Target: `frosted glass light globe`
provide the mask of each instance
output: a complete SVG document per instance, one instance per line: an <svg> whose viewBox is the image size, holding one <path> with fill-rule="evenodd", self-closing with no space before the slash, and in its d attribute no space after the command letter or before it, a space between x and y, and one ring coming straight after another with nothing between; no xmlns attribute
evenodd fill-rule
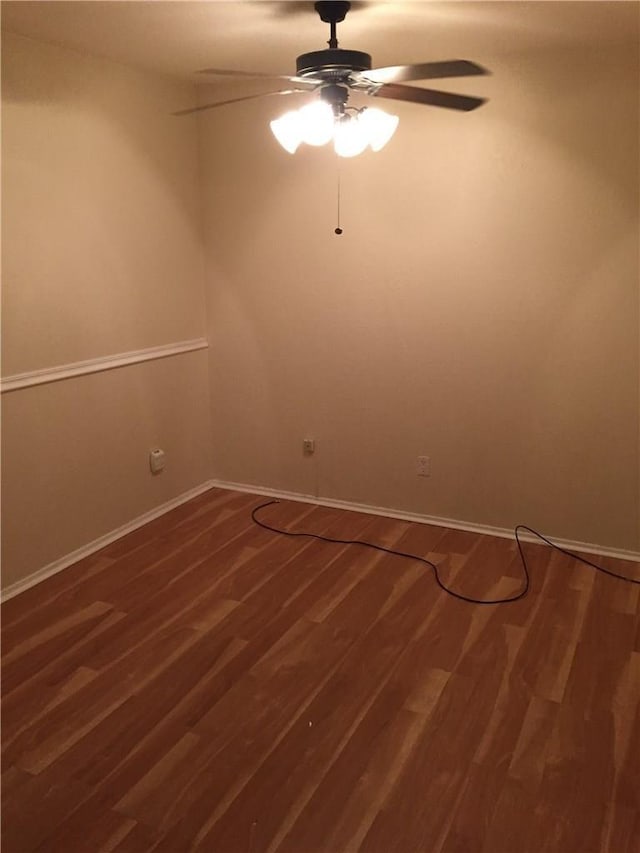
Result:
<svg viewBox="0 0 640 853"><path fill-rule="evenodd" d="M366 129L360 122L358 117L345 117L336 123L334 137L334 147L337 154L342 157L353 157L363 152L367 146L369 142Z"/></svg>
<svg viewBox="0 0 640 853"><path fill-rule="evenodd" d="M318 100L304 106L298 112L303 142L315 146L320 146L329 142L333 136L334 126L334 116L330 105L324 101Z"/></svg>
<svg viewBox="0 0 640 853"><path fill-rule="evenodd" d="M299 113L298 111L289 111L279 118L270 122L270 127L275 137L282 147L290 153L295 153L302 140L302 131Z"/></svg>
<svg viewBox="0 0 640 853"><path fill-rule="evenodd" d="M399 121L398 117L387 113L382 110L375 108L366 108L359 116L359 121L364 128L368 139L368 143L373 151L378 151L386 145L393 135L398 125Z"/></svg>

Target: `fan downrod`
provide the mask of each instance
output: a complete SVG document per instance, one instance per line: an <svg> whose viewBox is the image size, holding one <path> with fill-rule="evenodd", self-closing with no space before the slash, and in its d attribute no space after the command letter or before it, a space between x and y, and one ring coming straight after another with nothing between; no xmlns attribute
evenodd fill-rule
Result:
<svg viewBox="0 0 640 853"><path fill-rule="evenodd" d="M328 43L329 49L307 53L297 57L296 66L297 76L321 80L328 83L336 83L345 82L351 73L372 70L372 60L369 54L359 51L344 50L339 48L336 33L336 24L344 19L351 6L350 2L330 2L316 2L314 6L322 21L331 25L331 36Z"/></svg>
<svg viewBox="0 0 640 853"><path fill-rule="evenodd" d="M314 4L314 8L318 13L322 21L330 24L330 39L328 44L331 49L336 49L338 45L336 29L336 24L343 21L351 6L351 2L337 2L329 0L322 0Z"/></svg>

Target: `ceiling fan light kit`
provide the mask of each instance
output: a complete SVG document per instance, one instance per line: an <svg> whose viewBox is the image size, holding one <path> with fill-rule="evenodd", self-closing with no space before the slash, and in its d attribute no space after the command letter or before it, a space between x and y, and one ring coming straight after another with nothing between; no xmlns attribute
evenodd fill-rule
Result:
<svg viewBox="0 0 640 853"><path fill-rule="evenodd" d="M397 80L418 79L430 76L454 76L466 73L486 73L480 66L462 61L414 66L398 66L382 69L372 69L372 57L366 52L338 48L337 23L343 21L350 8L350 2L316 2L314 6L322 21L330 24L329 49L301 54L296 61L296 78L298 82L319 83L321 100L306 106L297 112L290 112L270 123L274 136L287 151L294 154L301 142L319 146L333 139L335 152L342 157L356 156L369 147L374 151L380 151L395 132L399 119L378 109L356 109L346 106L350 88L366 94L422 102L428 91L397 86ZM433 105L462 109L472 109L481 104L482 100L433 91L428 101ZM323 102L330 104L332 112L323 107Z"/></svg>
<svg viewBox="0 0 640 853"><path fill-rule="evenodd" d="M306 105L297 111L289 111L279 118L270 122L270 127L277 141L290 153L294 154L302 142L314 146L322 146L333 140L335 153L342 157L351 157L360 154L368 147L377 152L390 140L398 125L398 117L388 114L381 110L365 108L348 113L335 113L331 106L324 100L318 100Z"/></svg>

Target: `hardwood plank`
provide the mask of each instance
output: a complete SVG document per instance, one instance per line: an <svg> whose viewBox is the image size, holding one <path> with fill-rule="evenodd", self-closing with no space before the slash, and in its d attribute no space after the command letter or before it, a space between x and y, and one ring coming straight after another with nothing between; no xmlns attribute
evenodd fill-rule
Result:
<svg viewBox="0 0 640 853"><path fill-rule="evenodd" d="M99 797L94 796L89 798L58 825L55 831L38 846L37 853L51 853L51 851L65 851L65 853L112 853L129 834L135 826L135 822L105 807Z"/></svg>
<svg viewBox="0 0 640 853"><path fill-rule="evenodd" d="M483 853L511 852L516 853L538 853L543 849L541 839L536 835L535 814L538 803L538 792L530 792L523 788L517 780L507 779L497 797L492 812L489 825L484 835L484 842L479 849ZM578 853L578 848L570 848L572 853ZM579 853L588 853L580 849ZM479 796L481 791L476 788Z"/></svg>
<svg viewBox="0 0 640 853"><path fill-rule="evenodd" d="M117 635L121 628L120 623L126 614L118 612L111 612L95 623L93 627L77 638L77 642L69 647L57 657L42 665L38 672L32 672L30 678L24 678L19 669L15 688L3 695L3 733L11 740L16 730L24 728L26 723L33 720L41 708L47 704L81 668L94 669L85 665L91 662L92 652L102 641L107 641L113 634Z"/></svg>
<svg viewBox="0 0 640 853"><path fill-rule="evenodd" d="M588 717L579 709L564 702L558 709L553 732L549 743L544 774L539 790L534 822L534 832L540 840L540 850L555 850L572 849L598 852L602 847L603 834L606 824L607 804L612 798L615 776L615 766L608 758L613 748L613 722L611 714Z"/></svg>
<svg viewBox="0 0 640 853"><path fill-rule="evenodd" d="M572 667L569 673L565 693L566 701L588 713L600 709L611 709L619 683L623 677L629 654L620 655L619 649L631 649L638 619L634 614L608 612L598 594L600 584L596 580L581 634L576 646Z"/></svg>
<svg viewBox="0 0 640 853"><path fill-rule="evenodd" d="M361 547L278 535L253 525L249 512L265 498L215 488L3 605L3 840L6 853L65 851L272 853L341 853L347 851L462 853L635 853L640 847L640 603L638 588L604 576L540 544L524 544L532 578L528 597L507 605L476 606L451 598L439 589L428 566ZM286 501L265 509L260 517L278 527L347 539L364 539L436 561L444 581L464 594L490 599L518 591L523 573L513 541ZM595 559L615 571L638 572L634 563Z"/></svg>
<svg viewBox="0 0 640 853"><path fill-rule="evenodd" d="M144 653L129 656L123 659L118 668L107 671L55 706L47 716L36 721L17 737L7 750L5 759L32 773L38 773L47 767L124 702L143 683L163 668L184 649L195 642L197 636L194 631L182 630L151 638L144 646Z"/></svg>
<svg viewBox="0 0 640 853"><path fill-rule="evenodd" d="M2 844L5 851L15 851L15 853L28 853L44 843L45 847L62 822L83 802L90 796L90 790L76 782L60 777L55 769L36 776L30 775L28 780L7 794L3 808Z"/></svg>
<svg viewBox="0 0 640 853"><path fill-rule="evenodd" d="M542 781L552 734L558 711L558 704L533 696L530 701L508 769L509 775L512 779L517 779L526 790L537 791Z"/></svg>
<svg viewBox="0 0 640 853"><path fill-rule="evenodd" d="M331 634L323 627L308 622L295 625L288 639L272 662L266 662L267 678L254 671L234 685L208 715L201 720L195 730L201 735L204 747L195 762L172 780L172 788L155 791L153 806L159 810L162 830L178 829L184 848L192 843L228 805L290 730L308 711L309 704L328 678L344 651L344 641L337 638L331 642Z"/></svg>
<svg viewBox="0 0 640 853"><path fill-rule="evenodd" d="M14 669L19 669L22 676L27 665L21 658L28 655L28 667L35 672L51 658L56 657L67 646L74 643L74 635L83 634L87 631L87 623L91 626L92 622L98 621L113 609L111 605L101 601L94 601L93 603L76 611L69 617L59 619L54 623L13 643L9 641L2 659L3 673L3 681L9 682L9 691L12 683L11 674Z"/></svg>
<svg viewBox="0 0 640 853"><path fill-rule="evenodd" d="M272 840L260 835L260 848L290 853L314 849L320 838L326 850L357 849L379 809L391 791L425 725L425 717L402 710L394 710L400 700L394 703L390 695L381 693L370 707L310 798L300 803L300 808L289 812Z"/></svg>
<svg viewBox="0 0 640 853"><path fill-rule="evenodd" d="M340 752L382 690L399 654L420 623L421 614L410 607L412 595L410 590L401 601L352 645L335 672L309 705L278 749L274 750L224 815L198 836L199 843L206 849L224 849L242 843L233 836L241 814L251 813L257 822L258 844L262 848L273 839L291 807L290 799L294 796L298 809L310 798L336 754ZM395 693L390 708L400 710L404 694ZM389 711L386 694L380 701L383 705L382 720ZM359 626L354 620L352 630L359 633ZM373 647L377 653L372 657Z"/></svg>
<svg viewBox="0 0 640 853"><path fill-rule="evenodd" d="M478 763L496 767L500 765L505 773L515 748L532 695L519 679L518 661L523 643L526 635L524 629L508 624L503 624L506 650L506 659L492 714L476 746L473 760Z"/></svg>
<svg viewBox="0 0 640 853"><path fill-rule="evenodd" d="M196 755L202 751L201 737L192 732L187 732L165 752L157 763L115 804L115 808L125 814L133 813L138 818L147 824L160 825L163 819L163 815L158 813L157 800L153 795L156 790L172 786L173 780L185 766L189 772Z"/></svg>
<svg viewBox="0 0 640 853"><path fill-rule="evenodd" d="M13 717L3 706L3 753L7 746L23 731L30 725L37 721L54 709L57 705L82 688L97 676L97 672L89 667L81 666L70 674L68 678L58 684L38 691L35 695L38 701L25 701L24 696L17 696L15 692L7 701L7 705L12 700Z"/></svg>
<svg viewBox="0 0 640 853"><path fill-rule="evenodd" d="M192 645L188 646L144 685L140 685L128 698L100 720L96 726L73 744L58 758L57 765L61 774L73 777L104 791L105 799L112 804L122 797L149 769L158 759L158 754L187 731L187 720L192 711L191 698L198 687L226 658L231 642L223 637L215 644L206 637L201 637Z"/></svg>
<svg viewBox="0 0 640 853"><path fill-rule="evenodd" d="M424 716L429 716L433 710L451 674L450 672L436 668L431 668L426 671L423 678L417 680L414 686L404 704L404 708Z"/></svg>
<svg viewBox="0 0 640 853"><path fill-rule="evenodd" d="M173 578L187 567L211 558L212 554L237 539L251 527L243 512L235 512L230 514L218 513L188 538L176 534L154 540L122 558L98 576L80 582L81 589L88 598L108 601L117 605L118 599L127 601L127 606L134 606L136 592L144 598L144 593L149 593L149 586L142 579L144 575L161 567L167 569ZM247 509L251 504L251 496L245 496L240 508ZM133 584L135 591L131 592L127 589L127 584Z"/></svg>
<svg viewBox="0 0 640 853"><path fill-rule="evenodd" d="M636 809L626 807L614 802L610 803L602 849L603 853L636 853L640 848L640 812Z"/></svg>
<svg viewBox="0 0 640 853"><path fill-rule="evenodd" d="M504 765L471 764L461 793L449 815L445 820L440 842L433 849L441 853L465 853L482 850L486 838L505 784L505 776ZM499 846L493 848L493 853L516 853L520 848L509 846L502 840Z"/></svg>
<svg viewBox="0 0 640 853"><path fill-rule="evenodd" d="M15 649L25 640L51 626L66 616L74 615L78 608L78 597L74 586L66 575L72 569L76 569L77 564L40 584L2 604L2 649ZM83 561L83 577L89 577L98 574L113 565L113 559L94 556ZM31 606L26 606L24 599L28 596L32 601ZM49 594L43 594L42 586L47 588ZM5 607L10 615L5 619ZM54 580L57 580L57 592L54 586ZM40 594L40 600L36 600L36 593Z"/></svg>
<svg viewBox="0 0 640 853"><path fill-rule="evenodd" d="M436 850L442 834L446 829L450 811L462 792L474 749L492 713L501 680L501 669L508 660L505 638L493 630L484 647L477 649L477 663L486 662L473 677L453 673L444 688L430 719L430 724L414 750L400 779L384 808L379 812L362 844L362 851L417 849ZM413 800L416 790L420 790L423 801L430 804L428 809L416 809ZM398 826L402 826L402 834L398 836Z"/></svg>
<svg viewBox="0 0 640 853"><path fill-rule="evenodd" d="M380 733L374 749L367 748L365 765L353 788L346 793L330 827L321 828L316 838L327 838L327 843L333 845L333 849L342 850L358 849L376 814L388 797L403 769L424 727L426 717L401 710ZM308 835L308 829L304 824L305 818L310 812L308 807L300 815L284 842L289 843L296 832L302 830ZM314 797L315 802L321 801L318 795ZM313 807L313 802L308 805Z"/></svg>
<svg viewBox="0 0 640 853"><path fill-rule="evenodd" d="M626 742L615 758L617 773L615 793L615 801L630 808L640 812L640 705L635 692L635 714L630 709L625 720L629 734Z"/></svg>
<svg viewBox="0 0 640 853"><path fill-rule="evenodd" d="M113 849L113 853L147 853L153 849L159 840L150 828L131 821L133 825L129 832L120 839ZM121 820L129 823L129 819L121 816ZM178 853L179 848L174 848L174 853Z"/></svg>
<svg viewBox="0 0 640 853"><path fill-rule="evenodd" d="M74 596L74 587L79 581L101 573L114 564L114 560L104 556L103 552L98 552L83 559L2 603L2 620L3 636L24 620L47 624L55 619L60 604ZM48 608L48 614L41 619L40 613L43 608ZM25 633L29 633L28 627Z"/></svg>

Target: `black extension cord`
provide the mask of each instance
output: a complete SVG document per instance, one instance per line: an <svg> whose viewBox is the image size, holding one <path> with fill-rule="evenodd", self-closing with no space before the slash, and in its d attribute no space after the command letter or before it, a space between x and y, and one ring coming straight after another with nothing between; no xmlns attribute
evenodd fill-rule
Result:
<svg viewBox="0 0 640 853"><path fill-rule="evenodd" d="M262 522L256 517L256 513L265 507L280 503L280 500L270 500L254 508L251 514L252 520L259 526L266 530L280 534L295 537L307 537L330 543L349 545L358 545L374 549L385 553L419 561L430 567L433 571L437 585L445 592L455 598L469 603L483 605L503 604L520 600L527 595L530 585L530 577L528 567L519 536L519 531L523 530L532 534L557 551L614 578L635 584L640 584L640 579L630 578L607 569L557 545L535 530L527 526L520 524L513 529L525 577L524 585L521 591L510 597L487 600L478 599L461 594L447 587L440 578L437 565L423 557L389 548L362 540L346 540L323 536L318 534L303 532L295 532L279 529Z"/></svg>

